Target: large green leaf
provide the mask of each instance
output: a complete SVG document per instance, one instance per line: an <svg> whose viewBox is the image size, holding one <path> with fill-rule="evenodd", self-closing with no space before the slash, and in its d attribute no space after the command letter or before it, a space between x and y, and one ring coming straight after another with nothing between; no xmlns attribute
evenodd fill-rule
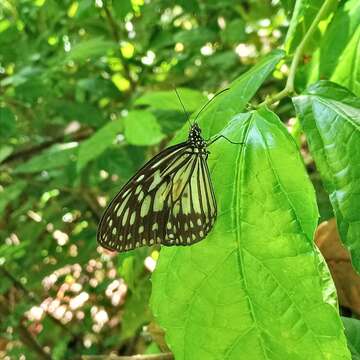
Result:
<svg viewBox="0 0 360 360"><path fill-rule="evenodd" d="M326 190L329 194L342 240L348 247L352 256L353 265L360 271L360 181L360 160L359 156L360 140L360 101L344 88L330 82L322 81L308 88L304 94L294 98L293 100L303 128L308 140L311 152L322 178Z"/></svg>
<svg viewBox="0 0 360 360"><path fill-rule="evenodd" d="M343 7L337 11L333 19L326 32L322 41L319 55L314 58L310 80L311 81L322 79L328 79L348 88L360 97L360 2L357 0L352 0L345 3Z"/></svg>
<svg viewBox="0 0 360 360"><path fill-rule="evenodd" d="M182 111L182 108L178 98L174 90L169 91L154 91L147 93L140 97L135 101L135 105L148 105L154 108L165 110L177 110ZM201 106L206 100L205 96L201 92L194 90L186 88L178 88L177 90L182 101L187 111L191 112L195 110Z"/></svg>
<svg viewBox="0 0 360 360"><path fill-rule="evenodd" d="M160 324L166 331L166 339L177 360L246 359L350 359L334 295L335 290L323 260L313 245L313 235L317 224L318 216L314 191L306 173L296 144L276 115L264 108L250 113L238 114L222 133L231 139L245 142L244 146L231 144L222 138L211 147L210 167L218 205L218 218L213 230L207 239L191 247L177 248L162 248L158 265L153 277L152 309Z"/></svg>
<svg viewBox="0 0 360 360"><path fill-rule="evenodd" d="M246 106L262 84L275 68L276 64L285 56L283 51L277 50L268 55L258 62L255 66L235 80L233 82L228 90L221 94L202 111L198 118L199 125L204 129L205 138L213 135L220 131L236 113L243 111ZM184 131L176 139L184 138L185 130L189 127L185 126Z"/></svg>

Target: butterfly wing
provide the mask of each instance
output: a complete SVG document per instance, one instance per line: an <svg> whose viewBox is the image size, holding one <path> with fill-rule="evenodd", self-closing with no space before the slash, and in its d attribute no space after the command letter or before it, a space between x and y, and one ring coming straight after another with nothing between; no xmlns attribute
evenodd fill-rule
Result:
<svg viewBox="0 0 360 360"><path fill-rule="evenodd" d="M109 204L100 222L98 234L98 242L104 247L112 250L127 251L141 246L159 243L166 245L188 245L198 241L205 237L210 230L216 218L216 204L206 161L207 154L195 151L188 143L185 142L163 150L134 175Z"/></svg>
<svg viewBox="0 0 360 360"><path fill-rule="evenodd" d="M164 244L169 245L190 245L199 241L206 237L213 227L217 214L217 205L206 160L208 154L199 154L191 164L190 178L187 178L185 171L182 175L177 174L179 178L183 177L180 182L185 184L182 193L178 198L173 198L170 216L167 223L167 230Z"/></svg>

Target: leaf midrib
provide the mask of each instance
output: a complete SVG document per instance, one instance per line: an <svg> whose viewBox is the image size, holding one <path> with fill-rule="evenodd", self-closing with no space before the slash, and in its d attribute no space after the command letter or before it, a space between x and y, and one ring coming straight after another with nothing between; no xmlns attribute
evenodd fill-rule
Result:
<svg viewBox="0 0 360 360"><path fill-rule="evenodd" d="M243 141L246 146L240 146L236 159L236 164L239 164L239 166L235 166L235 179L233 188L233 192L232 203L235 203L235 207L233 206L235 213L235 225L236 231L235 235L237 248L237 258L239 274L243 276L244 292L247 294L249 307L249 313L250 313L257 331L258 336L260 345L265 359L270 360L267 354L267 350L262 338L259 333L260 326L259 326L250 298L247 283L244 266L243 265L243 254L241 250L240 237L241 239L241 225L240 221L241 213L241 207L239 206L241 199L240 191L236 191L242 188L242 182L243 177L239 175L244 172L245 156L243 155L246 150L247 139L251 126L250 126L253 121L253 113L245 126Z"/></svg>

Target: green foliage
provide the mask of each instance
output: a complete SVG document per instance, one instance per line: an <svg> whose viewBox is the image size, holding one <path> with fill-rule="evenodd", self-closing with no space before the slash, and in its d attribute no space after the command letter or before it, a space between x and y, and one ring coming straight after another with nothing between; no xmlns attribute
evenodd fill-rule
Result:
<svg viewBox="0 0 360 360"><path fill-rule="evenodd" d="M26 186L26 182L20 180L9 186L4 190L0 193L0 213L2 213L8 204L8 203L13 201L17 199L22 192Z"/></svg>
<svg viewBox="0 0 360 360"><path fill-rule="evenodd" d="M343 325L344 323L345 333L347 337L348 345L348 346L351 352L352 358L352 360L359 360L360 358L360 325L359 320L355 319L342 317Z"/></svg>
<svg viewBox="0 0 360 360"><path fill-rule="evenodd" d="M4 0L0 6L0 357L35 359L79 359L82 355L154 353L164 350L164 340L143 326L154 322L166 330L166 339L176 359L350 359L339 315L334 285L324 260L312 243L319 208L323 219L335 215L342 240L351 251L354 265L359 269L359 98L359 2L327 0L234 1L106 0L100 1ZM106 204L143 163L169 144L186 140L189 123L174 90L175 85L191 121L212 95L227 87L197 117L206 139L223 133L232 142L245 142L239 146L222 139L210 146L209 163L220 214L214 230L203 242L187 248L140 249L119 256L100 248L96 242L97 223ZM354 360L358 357L357 324L345 319L345 334ZM315 185L317 200L308 175Z"/></svg>
<svg viewBox="0 0 360 360"><path fill-rule="evenodd" d="M360 231L360 214L359 210L360 198L360 185L358 180L360 176L360 169L359 160L354 150L360 146L360 100L351 94L348 90L330 82L322 81L311 86L304 94L294 98L294 103L301 120L302 126L307 137L311 151L333 206L338 223L338 227L342 238L349 248L351 252L353 264L359 272L360 269L360 251L358 242Z"/></svg>
<svg viewBox="0 0 360 360"><path fill-rule="evenodd" d="M313 22L315 18L318 14L320 10L320 8L324 5L324 1L320 0L299 0L296 1L290 24L289 29L286 36L285 44L285 48L288 53L293 53L298 46ZM307 46L306 50L310 51L317 47L317 43L320 37L320 32L318 28ZM330 1L325 13L321 20L325 20L333 11L337 5L337 1Z"/></svg>
<svg viewBox="0 0 360 360"><path fill-rule="evenodd" d="M163 139L164 135L161 131L161 128L157 121L156 117L152 113L145 111L134 110L127 115L124 120L125 131L124 133L127 140L129 144L138 145L138 146L145 145L153 145L159 143ZM146 134L146 137L143 135Z"/></svg>
<svg viewBox="0 0 360 360"><path fill-rule="evenodd" d="M88 162L98 157L108 148L114 143L116 136L124 126L120 120L116 120L108 123L101 128L93 135L88 139L82 143L79 149L79 154L78 158L77 167L78 171L84 168Z"/></svg>
<svg viewBox="0 0 360 360"><path fill-rule="evenodd" d="M198 122L204 129L205 137L212 136L221 130L227 124L231 117L244 110L246 106L264 81L274 69L277 63L283 58L284 54L283 52L278 50L268 55L258 62L254 67L232 82L229 90L221 95L217 101L213 101L199 117Z"/></svg>
<svg viewBox="0 0 360 360"><path fill-rule="evenodd" d="M135 105L147 105L154 108L165 110L179 110L179 100L173 90L168 91L155 91L145 94L137 99L135 101ZM199 108L200 105L204 103L206 99L203 94L197 91L191 89L183 88L178 88L177 91L181 99L186 105L186 110L192 112Z"/></svg>
<svg viewBox="0 0 360 360"><path fill-rule="evenodd" d="M314 57L313 68L310 73L310 82L316 81L318 78L322 79L326 78L344 86L359 96L360 94L360 67L359 63L360 55L358 44L360 40L360 3L357 1L347 1L344 5L335 15L326 32L321 42L321 45Z"/></svg>
<svg viewBox="0 0 360 360"><path fill-rule="evenodd" d="M243 141L245 146L233 146L224 140L213 145L210 163L216 196L219 203L219 215L215 228L205 241L186 249L175 248L163 249L158 266L153 278L152 309L167 332L168 343L178 359L194 358L198 359L239 358L244 354L253 359L284 358L348 359L335 300L335 290L328 276L322 257L314 251L312 240L318 216L313 189L308 179L296 146L275 114L262 108L257 111L236 115L222 133L229 138ZM286 338L281 337L284 331L288 332Z"/></svg>

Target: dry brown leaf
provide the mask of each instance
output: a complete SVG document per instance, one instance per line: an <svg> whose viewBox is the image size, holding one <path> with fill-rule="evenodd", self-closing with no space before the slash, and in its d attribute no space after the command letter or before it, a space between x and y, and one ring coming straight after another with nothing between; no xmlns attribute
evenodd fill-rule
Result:
<svg viewBox="0 0 360 360"><path fill-rule="evenodd" d="M352 266L349 252L342 243L340 239L336 224L336 220L333 217L331 220L321 223L318 227L315 236L315 242L323 255L328 265L334 281L337 290L339 301L341 305L350 309L356 314L360 315L360 277Z"/></svg>

